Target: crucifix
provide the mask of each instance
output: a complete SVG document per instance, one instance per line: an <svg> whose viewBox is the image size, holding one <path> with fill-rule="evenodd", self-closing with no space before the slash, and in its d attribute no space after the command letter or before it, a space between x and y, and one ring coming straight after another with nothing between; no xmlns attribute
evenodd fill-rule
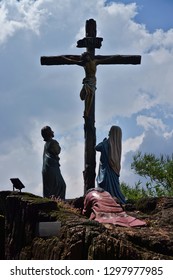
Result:
<svg viewBox="0 0 173 280"><path fill-rule="evenodd" d="M95 50L96 48L100 49L103 38L97 37L96 22L94 19L88 19L85 26L86 36L82 39L77 42L77 48L86 48L86 52L81 55L69 55L51 56L47 57L45 56L41 57L41 65L78 65L83 67L85 72L85 76L83 80L83 85L81 90L80 95L81 100L84 100L84 136L85 140L84 163L84 169L83 173L84 181L84 195L87 190L95 186L95 182L96 154L95 150L96 140L95 117L95 102L96 80L96 75L97 65L102 64L141 64L141 55L95 55Z"/></svg>

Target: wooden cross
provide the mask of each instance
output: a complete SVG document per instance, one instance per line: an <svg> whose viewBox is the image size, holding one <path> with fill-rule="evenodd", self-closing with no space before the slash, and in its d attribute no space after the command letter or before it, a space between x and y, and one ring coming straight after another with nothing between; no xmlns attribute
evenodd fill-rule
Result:
<svg viewBox="0 0 173 280"><path fill-rule="evenodd" d="M95 182L96 154L95 150L96 140L95 117L95 101L96 79L96 71L97 65L102 64L141 64L141 55L95 55L95 49L100 47L104 38L96 37L97 33L96 26L96 21L92 19L86 20L86 22L85 30L86 28L86 36L82 39L77 42L77 48L86 48L86 52L81 55L65 55L45 57L46 56L41 57L41 65L78 65L83 67L85 71L85 77L83 80L83 86L81 90L80 95L81 99L85 101L84 118L84 139L85 137L84 168L83 174L84 178L84 195L87 190L95 186Z"/></svg>

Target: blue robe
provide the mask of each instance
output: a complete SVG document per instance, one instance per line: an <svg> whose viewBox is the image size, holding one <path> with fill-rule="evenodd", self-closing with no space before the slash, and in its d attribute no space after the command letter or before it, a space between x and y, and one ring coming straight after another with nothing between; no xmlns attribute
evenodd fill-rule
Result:
<svg viewBox="0 0 173 280"><path fill-rule="evenodd" d="M101 152L99 168L97 179L97 183L99 187L103 188L104 190L108 192L114 197L118 198L119 202L123 204L127 203L126 202L126 200L120 189L119 177L111 167L109 163L109 156L108 158L109 152L108 154L109 148L109 144L108 139L105 138L104 140L95 147L96 151L97 151Z"/></svg>
<svg viewBox="0 0 173 280"><path fill-rule="evenodd" d="M52 140L46 142L44 147L43 160L42 174L43 180L43 196L45 197L49 197L54 196L61 199L65 199L65 197L66 185L61 173L60 168L59 160L59 156L52 153L52 146L56 144L59 148L59 152L61 150L57 141L52 139Z"/></svg>

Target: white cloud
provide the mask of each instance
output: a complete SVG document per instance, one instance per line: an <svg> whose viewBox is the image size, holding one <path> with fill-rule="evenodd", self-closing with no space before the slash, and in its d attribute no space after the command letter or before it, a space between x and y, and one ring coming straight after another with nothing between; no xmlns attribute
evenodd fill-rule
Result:
<svg viewBox="0 0 173 280"><path fill-rule="evenodd" d="M144 133L138 136L133 138L129 138L123 142L123 152L122 150L123 154L125 160L125 156L127 153L132 151L135 152L138 150L143 141L145 135Z"/></svg>
<svg viewBox="0 0 173 280"><path fill-rule="evenodd" d="M53 1L47 0L46 1L40 0L35 1L33 0L29 0L31 1L26 0L20 1L21 2L14 0L2 0L0 4L0 23L1 27L0 32L0 44L4 43L9 37L14 36L15 32L17 32L20 30L26 30L24 31L30 30L36 33L37 34L39 34L39 29L44 17L45 19L46 15L46 9L42 8L43 4Z"/></svg>
<svg viewBox="0 0 173 280"><path fill-rule="evenodd" d="M138 180L138 177L136 176L135 175L131 169L131 164L133 160L133 156L140 148L145 138L145 133L142 133L142 134L132 138L133 137L128 138L127 140L123 141L122 148L122 156L121 165L120 182L124 182L129 185L132 186L134 186L135 182L139 181Z"/></svg>
<svg viewBox="0 0 173 280"><path fill-rule="evenodd" d="M159 133L160 131L164 132L165 131L167 127L163 122L161 119L159 119L155 118L142 115L138 115L140 116L137 116L137 124L144 127L145 130L148 130L153 129Z"/></svg>
<svg viewBox="0 0 173 280"><path fill-rule="evenodd" d="M0 32L0 44L4 42L7 38L8 36L12 36L14 32L22 27L22 25L21 23L14 20L9 20L7 19L8 15L8 11L5 5L1 4L0 9L0 23L1 27Z"/></svg>

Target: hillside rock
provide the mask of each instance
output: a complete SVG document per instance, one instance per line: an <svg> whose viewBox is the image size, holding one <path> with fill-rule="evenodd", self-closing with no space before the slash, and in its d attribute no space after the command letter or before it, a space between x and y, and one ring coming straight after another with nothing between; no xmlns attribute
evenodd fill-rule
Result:
<svg viewBox="0 0 173 280"><path fill-rule="evenodd" d="M0 192L0 226L1 232L0 239L0 243L4 249L0 255L1 259L22 259L28 260L32 259L59 260L65 259L70 260L90 260L94 259L97 260L101 259L110 260L114 259L121 260L126 260L130 259L143 260L164 259L166 260L173 259L173 197L151 198L144 199L126 204L125 209L128 214L147 221L147 226L139 228L127 228L108 224L104 225L86 218L81 215L81 210L83 198L72 200L65 203L42 198L29 193L7 192ZM37 231L39 222L52 222L57 220L61 222L61 228L59 233L55 236L51 236L43 237L39 236Z"/></svg>

